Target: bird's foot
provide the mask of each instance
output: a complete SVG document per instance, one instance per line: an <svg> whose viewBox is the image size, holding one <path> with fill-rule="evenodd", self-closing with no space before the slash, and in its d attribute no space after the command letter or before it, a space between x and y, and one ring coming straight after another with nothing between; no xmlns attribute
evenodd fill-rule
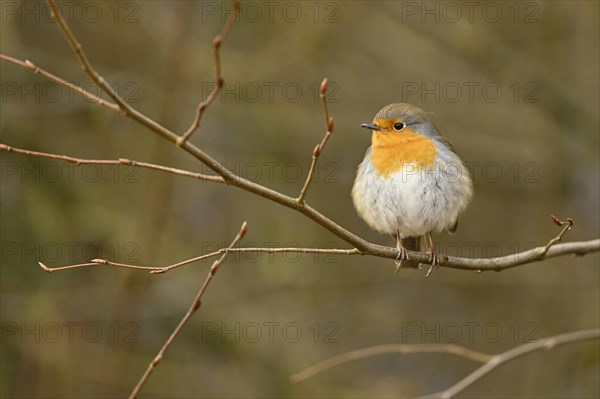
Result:
<svg viewBox="0 0 600 399"><path fill-rule="evenodd" d="M399 248L398 246L398 251L399 251L395 261L396 267L396 271L395 271L397 274L402 266L402 262L404 261L408 261L409 259L406 248L400 246Z"/></svg>
<svg viewBox="0 0 600 399"><path fill-rule="evenodd" d="M429 276L432 272L434 268L439 268L439 258L435 250L431 250L427 252L429 256L428 261L430 265L425 277L429 277Z"/></svg>

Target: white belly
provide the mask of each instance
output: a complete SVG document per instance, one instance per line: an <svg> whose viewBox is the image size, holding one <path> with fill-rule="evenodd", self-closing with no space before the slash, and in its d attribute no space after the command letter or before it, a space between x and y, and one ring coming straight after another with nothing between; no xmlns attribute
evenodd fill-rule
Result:
<svg viewBox="0 0 600 399"><path fill-rule="evenodd" d="M439 232L452 226L461 212L465 209L472 195L472 183L468 172L458 157L452 153L445 159L439 158L433 169L418 171L414 163L405 163L400 171L392 173L388 177L378 176L371 162L369 150L359 168L352 192L354 204L360 216L374 229L382 233L394 234L399 230L401 237L420 236L430 232Z"/></svg>

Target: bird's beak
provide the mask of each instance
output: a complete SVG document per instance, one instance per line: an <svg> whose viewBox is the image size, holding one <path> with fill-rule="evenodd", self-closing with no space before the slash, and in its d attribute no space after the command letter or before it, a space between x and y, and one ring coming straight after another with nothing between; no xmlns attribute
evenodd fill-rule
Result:
<svg viewBox="0 0 600 399"><path fill-rule="evenodd" d="M381 130L381 128L375 124L373 123L364 123L360 125L360 127L368 129L377 131Z"/></svg>

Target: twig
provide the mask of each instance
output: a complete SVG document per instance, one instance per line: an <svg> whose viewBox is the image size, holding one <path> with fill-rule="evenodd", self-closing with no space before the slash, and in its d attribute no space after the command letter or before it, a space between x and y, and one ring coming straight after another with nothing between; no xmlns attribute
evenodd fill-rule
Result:
<svg viewBox="0 0 600 399"><path fill-rule="evenodd" d="M431 399L436 398L448 399L455 396L500 365L531 352L541 350L550 350L558 346L573 342L600 338L600 329L588 329L545 338L538 341L521 345L502 353L495 355L485 364L451 387L443 391L422 397Z"/></svg>
<svg viewBox="0 0 600 399"><path fill-rule="evenodd" d="M216 251L182 261L166 266L142 266L115 262L104 259L94 259L89 263L78 264L51 268L41 262L37 262L44 271L51 272L70 269L104 265L117 267L134 269L149 270L151 274L159 274L164 273L172 269L186 265L195 262L217 256L232 251L228 248L223 248Z"/></svg>
<svg viewBox="0 0 600 399"><path fill-rule="evenodd" d="M207 276L199 290L194 300L186 313L153 360L150 363L147 369L129 396L130 399L137 397L141 389L148 379L152 372L160 362L165 353L182 329L194 313L200 308L202 296L218 270L219 267L229 252L225 251L219 259L215 260L210 269ZM239 232L228 247L230 249L236 245L238 241L242 239L247 230L247 223L244 221Z"/></svg>
<svg viewBox="0 0 600 399"><path fill-rule="evenodd" d="M0 59L15 64L42 76L49 80L61 85L76 92L85 98L93 101L100 105L117 112L119 111L119 106L114 103L106 101L101 98L82 88L63 79L39 67L29 60L22 61L4 54L0 54Z"/></svg>
<svg viewBox="0 0 600 399"><path fill-rule="evenodd" d="M71 48L75 54L82 68L87 75L91 77L94 82L105 92L110 96L117 105L121 112L128 112L130 108L116 92L93 67L86 55L81 45L77 40L66 23L54 1L55 0L47 0L51 10L53 18L57 21Z"/></svg>
<svg viewBox="0 0 600 399"><path fill-rule="evenodd" d="M334 249L306 248L284 247L249 247L247 248L234 248L226 251L231 252L239 252L244 253L248 252L253 253L259 252L266 253L301 253L306 254L311 253L326 254L349 255L360 255L360 251L356 249Z"/></svg>
<svg viewBox="0 0 600 399"><path fill-rule="evenodd" d="M348 255L357 255L361 253L355 249L331 249L309 248L295 248L291 247L289 248L222 248L216 251L166 266L144 266L120 263L115 262L103 259L94 259L89 263L77 264L51 268L41 262L37 262L44 271L51 272L79 268L98 266L102 265L145 270L149 270L151 274L160 274L165 273L173 269L192 263L227 253L301 253L305 254L310 253L325 254Z"/></svg>
<svg viewBox="0 0 600 399"><path fill-rule="evenodd" d="M177 139L176 145L180 146L187 141L200 125L202 116L205 110L215 99L224 84L224 80L221 73L220 48L227 35L231 29L240 10L240 4L239 0L233 0L233 12L229 16L221 33L214 37L212 44L215 60L216 80L216 84L215 86L206 99L198 104L195 117L191 125L183 135Z"/></svg>
<svg viewBox="0 0 600 399"><path fill-rule="evenodd" d="M101 265L102 264L94 262L88 263L78 264L59 267L51 268L45 265L43 262L39 261L38 264L44 271L51 273L51 272L64 270L71 269L88 267Z"/></svg>
<svg viewBox="0 0 600 399"><path fill-rule="evenodd" d="M300 383L325 371L351 361L357 360L380 355L396 353L404 354L421 353L446 353L455 355L483 363L491 360L492 355L487 354L471 350L467 348L453 344L385 344L360 349L341 354L322 361L299 372L290 376L291 383Z"/></svg>
<svg viewBox="0 0 600 399"><path fill-rule="evenodd" d="M560 221L555 215L550 215L554 223L559 226L564 226L560 233L556 237L552 238L544 248L544 249L540 255L541 259L546 255L549 249L558 242L562 240L562 238L568 230L572 227L574 223L571 218L567 218L566 222Z"/></svg>
<svg viewBox="0 0 600 399"><path fill-rule="evenodd" d="M0 151L12 152L32 156L61 160L72 163L78 166L87 164L106 165L124 165L134 167L146 168L183 176L190 177L200 180L215 182L220 183L225 183L224 179L220 176L202 174L175 168L121 158L117 160L99 160L78 158L70 156L47 153L17 148L0 143Z"/></svg>
<svg viewBox="0 0 600 399"><path fill-rule="evenodd" d="M314 147L312 154L312 159L307 178L301 191L296 201L298 205L303 206L305 203L305 197L313 177L315 168L319 157L324 147L332 133L334 126L333 119L329 115L326 94L328 83L327 78L324 78L320 86L320 96L323 101L326 126L326 132L321 142Z"/></svg>

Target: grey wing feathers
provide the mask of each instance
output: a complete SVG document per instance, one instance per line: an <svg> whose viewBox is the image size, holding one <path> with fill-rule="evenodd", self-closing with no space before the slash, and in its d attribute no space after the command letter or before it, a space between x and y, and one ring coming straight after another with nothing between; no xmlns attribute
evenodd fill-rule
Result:
<svg viewBox="0 0 600 399"><path fill-rule="evenodd" d="M452 144L447 138L440 136L439 135L436 139L442 144L448 148L448 149L454 153L456 153Z"/></svg>

